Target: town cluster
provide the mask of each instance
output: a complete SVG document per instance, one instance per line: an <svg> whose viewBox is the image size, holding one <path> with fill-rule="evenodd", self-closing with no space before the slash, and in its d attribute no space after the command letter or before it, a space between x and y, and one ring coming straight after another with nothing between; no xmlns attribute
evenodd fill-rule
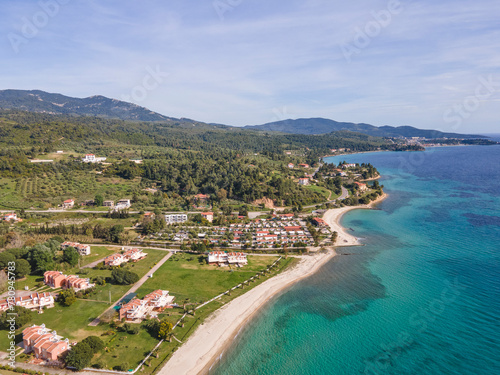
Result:
<svg viewBox="0 0 500 375"><path fill-rule="evenodd" d="M314 240L307 228L306 222L300 219L296 219L293 214L275 215L270 219L254 219L248 222L235 223L224 226L215 226L208 228L204 228L206 233L198 233L198 239L202 239L216 246L224 246L237 249L246 248L267 248L287 245L302 244L309 246L314 244ZM189 232L190 227L181 227L178 231L170 235L170 239L177 242L189 240ZM312 222L324 231L328 231L329 227L322 219L317 218L318 220ZM187 220L187 215L179 220L175 223L182 223ZM167 222L172 222L172 215L166 215Z"/></svg>

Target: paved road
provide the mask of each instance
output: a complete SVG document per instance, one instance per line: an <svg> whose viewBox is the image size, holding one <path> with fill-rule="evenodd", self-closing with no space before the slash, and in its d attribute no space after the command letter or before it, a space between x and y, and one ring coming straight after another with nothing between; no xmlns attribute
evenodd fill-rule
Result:
<svg viewBox="0 0 500 375"><path fill-rule="evenodd" d="M149 276L155 272L172 256L171 252L164 257L150 270L119 299L89 324L89 326L96 326L100 323L100 318L113 308L125 297L129 294L136 291L148 280Z"/></svg>

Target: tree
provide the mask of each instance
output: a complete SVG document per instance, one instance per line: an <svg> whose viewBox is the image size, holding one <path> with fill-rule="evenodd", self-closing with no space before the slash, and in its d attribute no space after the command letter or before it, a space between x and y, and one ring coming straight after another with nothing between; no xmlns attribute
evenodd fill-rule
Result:
<svg viewBox="0 0 500 375"><path fill-rule="evenodd" d="M334 245L338 237L338 232L334 231L332 234L331 239L331 240Z"/></svg>
<svg viewBox="0 0 500 375"><path fill-rule="evenodd" d="M16 259L14 255L7 251L3 251L5 252L0 253L0 269L4 269L4 268L8 267L8 264L15 261Z"/></svg>
<svg viewBox="0 0 500 375"><path fill-rule="evenodd" d="M99 195L96 195L94 199L95 205L98 206L102 206L104 202L104 200L103 196Z"/></svg>
<svg viewBox="0 0 500 375"><path fill-rule="evenodd" d="M20 328L32 320L32 311L28 309L21 306L13 306L13 308L5 311L1 313L0 318L0 329L5 329L5 330L9 329L10 325L10 320L13 316L15 319L15 325L16 329ZM14 313L16 315L10 315Z"/></svg>
<svg viewBox="0 0 500 375"><path fill-rule="evenodd" d="M31 267L29 263L29 262L24 259L18 259L20 260L16 260L15 272L16 278L22 278L27 275L31 274Z"/></svg>
<svg viewBox="0 0 500 375"><path fill-rule="evenodd" d="M114 271L113 269L111 276L113 283L123 285L128 285L136 283L139 279L139 276L135 273L131 271L123 269L115 269Z"/></svg>
<svg viewBox="0 0 500 375"><path fill-rule="evenodd" d="M74 367L77 371L81 371L81 370L89 365L94 354L93 350L88 343L82 341L76 344L69 352L65 360L67 366Z"/></svg>
<svg viewBox="0 0 500 375"><path fill-rule="evenodd" d="M161 339L167 339L173 328L173 324L165 320L164 320L160 322L158 330L158 338Z"/></svg>
<svg viewBox="0 0 500 375"><path fill-rule="evenodd" d="M115 225L110 229L109 234L109 240L113 242L118 243L120 238L120 234L124 231L124 226L122 225Z"/></svg>
<svg viewBox="0 0 500 375"><path fill-rule="evenodd" d="M42 274L46 271L54 269L55 264L51 250L45 246L35 247L31 252L30 257L35 267L36 272Z"/></svg>
<svg viewBox="0 0 500 375"><path fill-rule="evenodd" d="M104 343L99 337L95 336L89 336L83 340L82 339L82 343L86 343L92 350L95 354L96 353L104 349L105 345Z"/></svg>
<svg viewBox="0 0 500 375"><path fill-rule="evenodd" d="M68 263L73 267L77 265L80 258L78 251L74 248L70 246L63 250L63 258L62 256L63 261Z"/></svg>
<svg viewBox="0 0 500 375"><path fill-rule="evenodd" d="M71 306L75 301L76 303L76 296L74 290L72 288L61 291L59 294L58 301L64 305L65 306Z"/></svg>

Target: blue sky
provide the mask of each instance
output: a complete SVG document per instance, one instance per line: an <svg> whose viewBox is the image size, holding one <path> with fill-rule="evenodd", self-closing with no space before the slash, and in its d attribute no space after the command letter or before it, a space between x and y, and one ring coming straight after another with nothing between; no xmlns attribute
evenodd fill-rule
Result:
<svg viewBox="0 0 500 375"><path fill-rule="evenodd" d="M409 125L464 133L499 132L500 84L500 8L497 0L481 0L357 1L349 3L332 0L192 0L188 1L46 0L36 1L2 0L0 16L0 89L38 89L78 97L101 95L134 102L166 115L234 125L258 124L290 118L323 117L341 121L364 122L376 125Z"/></svg>

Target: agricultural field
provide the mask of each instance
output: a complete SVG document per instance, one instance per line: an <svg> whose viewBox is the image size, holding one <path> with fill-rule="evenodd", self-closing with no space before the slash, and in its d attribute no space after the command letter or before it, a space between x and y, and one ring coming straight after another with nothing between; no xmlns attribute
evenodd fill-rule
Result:
<svg viewBox="0 0 500 375"><path fill-rule="evenodd" d="M98 175L94 172L73 170L59 170L29 177L21 177L17 179L4 178L0 179L0 207L4 209L26 209L31 207L42 208L56 207L65 200L71 198L75 198L79 201L89 200L94 198L96 194L100 194L107 200L116 200L127 197L131 197L135 188L137 190L141 179L129 180L117 178L110 178Z"/></svg>

